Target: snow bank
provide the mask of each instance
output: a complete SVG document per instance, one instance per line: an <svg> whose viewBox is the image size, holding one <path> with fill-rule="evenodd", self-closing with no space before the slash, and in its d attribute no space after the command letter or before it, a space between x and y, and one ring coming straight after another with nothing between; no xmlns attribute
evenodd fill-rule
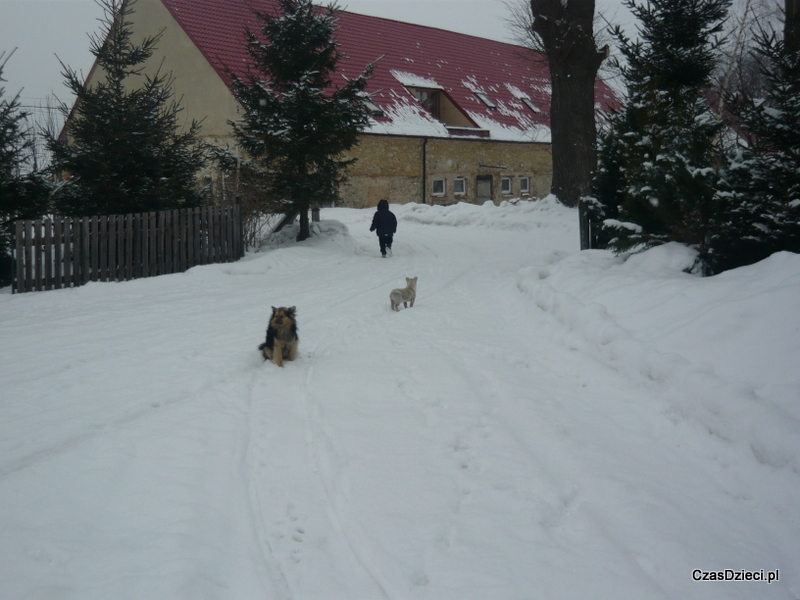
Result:
<svg viewBox="0 0 800 600"><path fill-rule="evenodd" d="M603 251L582 252L549 265L524 270L519 276L518 287L573 332L571 343L623 373L642 378L661 389L675 418L689 419L712 434L749 452L759 463L800 473L800 406L796 403L800 382L800 311L790 309L800 296L800 256L781 252L761 263L704 279L685 272L694 265L695 252L679 244L667 244L624 259Z"/></svg>
<svg viewBox="0 0 800 600"><path fill-rule="evenodd" d="M558 202L552 195L540 200L525 200L503 201L499 207L490 201L477 205L463 202L445 206L416 204L393 205L392 209L400 220L423 224L457 227L477 227L482 228L521 231L532 231L548 228L559 228L567 235L572 232L575 211Z"/></svg>

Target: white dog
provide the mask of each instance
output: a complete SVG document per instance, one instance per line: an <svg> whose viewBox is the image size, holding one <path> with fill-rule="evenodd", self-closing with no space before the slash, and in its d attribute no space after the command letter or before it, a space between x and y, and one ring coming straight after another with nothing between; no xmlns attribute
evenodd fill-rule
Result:
<svg viewBox="0 0 800 600"><path fill-rule="evenodd" d="M395 311L399 311L399 306L401 302L405 306L403 307L414 306L416 295L417 277L410 278L406 277L407 286L404 288L398 288L391 291L390 296L391 308Z"/></svg>

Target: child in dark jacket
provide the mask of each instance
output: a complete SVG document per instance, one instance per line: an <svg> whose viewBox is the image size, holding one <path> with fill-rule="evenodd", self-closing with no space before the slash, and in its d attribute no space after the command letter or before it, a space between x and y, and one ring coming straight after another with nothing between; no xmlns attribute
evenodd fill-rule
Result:
<svg viewBox="0 0 800 600"><path fill-rule="evenodd" d="M391 256L392 252L391 249L393 240L393 236L396 231L397 225L397 221L395 216L389 209L389 204L387 200L381 199L378 204L376 213L374 215L370 229L370 231L376 231L379 239L381 253L384 258L388 255Z"/></svg>

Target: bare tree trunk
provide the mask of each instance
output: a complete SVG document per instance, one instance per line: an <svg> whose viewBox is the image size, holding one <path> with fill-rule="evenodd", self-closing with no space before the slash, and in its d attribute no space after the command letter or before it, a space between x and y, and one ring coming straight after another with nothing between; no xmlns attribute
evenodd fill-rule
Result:
<svg viewBox="0 0 800 600"><path fill-rule="evenodd" d="M596 167L595 83L599 67L608 54L608 46L598 51L593 34L595 0L531 0L534 33L541 39L549 64L552 88L550 117L553 161L553 177L551 192L565 205L579 207L581 226L581 249L589 247L588 219L585 214L580 199L589 192L592 172Z"/></svg>
<svg viewBox="0 0 800 600"><path fill-rule="evenodd" d="M302 241L311 237L310 231L309 210L308 202L302 202L299 208L299 218L300 216L299 224L300 226L296 241Z"/></svg>
<svg viewBox="0 0 800 600"><path fill-rule="evenodd" d="M299 230L295 241L302 241L311 237L309 215L309 205L307 201L303 203L295 203L286 213L276 226L272 229L272 233L278 232L288 225L293 224L295 220L299 215Z"/></svg>
<svg viewBox="0 0 800 600"><path fill-rule="evenodd" d="M787 53L792 54L800 52L800 0L785 0L784 42Z"/></svg>

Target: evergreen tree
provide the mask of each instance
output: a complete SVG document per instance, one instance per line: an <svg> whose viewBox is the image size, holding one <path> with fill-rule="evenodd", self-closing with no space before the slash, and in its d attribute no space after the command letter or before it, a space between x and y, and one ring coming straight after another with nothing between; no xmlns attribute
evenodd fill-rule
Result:
<svg viewBox="0 0 800 600"><path fill-rule="evenodd" d="M312 199L335 199L349 162L341 159L341 154L356 145L359 132L369 123L369 113L364 103L364 90L371 71L370 66L358 77L337 88L333 86L332 79L341 56L333 39L337 7L333 4L323 8L314 7L309 0L279 0L280 16L257 12L260 23L260 36L249 31L247 42L254 70L245 80L231 73L234 95L245 108L246 114L240 122L231 124L238 142L247 153L262 165L274 195L283 199L283 209L289 218L300 215L299 241L310 236L308 214Z"/></svg>
<svg viewBox="0 0 800 600"><path fill-rule="evenodd" d="M619 213L625 196L623 192L626 185L621 160L623 145L616 135L616 130L606 127L599 132L598 141L598 165L592 180L592 195L584 198L585 207L590 223L590 240L589 247L594 248L607 248L617 236L617 229L613 225L619 223Z"/></svg>
<svg viewBox="0 0 800 600"><path fill-rule="evenodd" d="M638 41L631 41L618 26L614 32L626 61L621 71L627 86L627 96L621 108L609 118L606 131L601 135L600 164L593 186L592 218L603 219L601 236L608 239L608 247L617 251L645 248L670 241L682 242L699 250L703 261L707 261L709 231L713 224L720 157L715 141L721 125L709 109L706 97L715 63L715 46L730 0L651 0L643 6L629 0L626 4L640 21Z"/></svg>
<svg viewBox="0 0 800 600"><path fill-rule="evenodd" d="M67 118L66 141L58 139L55 131L48 134L48 145L53 156L53 167L56 172L66 174L67 180L54 197L57 211L70 215L121 214L196 206L202 202L195 175L205 163L205 147L198 140L200 125L194 120L181 131L178 118L180 109L172 97L172 78L158 71L153 75L144 75L144 64L153 54L161 35L148 37L139 43L134 43L131 19L135 0L102 0L105 18L101 35L92 38L91 51L96 59L95 69L106 77L90 87L70 68L64 67L65 84L76 96L74 110L64 105L60 108Z"/></svg>
<svg viewBox="0 0 800 600"><path fill-rule="evenodd" d="M18 94L10 99L5 98L5 88L0 84L0 285L10 284L11 272L11 262L10 255L13 237L13 224L17 219L37 218L46 212L47 203L48 185L41 175L33 171L30 163L32 144L31 138L26 134L28 113L21 110ZM10 55L4 59L4 53L0 53L0 83L4 81L2 77L5 64Z"/></svg>
<svg viewBox="0 0 800 600"><path fill-rule="evenodd" d="M800 37L800 22L796 33L787 28L783 41L773 32L761 32L756 50L766 84L762 98L746 94L732 98L730 104L749 140L731 160L727 179L728 187L721 192L726 220L714 236L715 262L718 269L730 268L756 262L779 250L800 252L800 50L784 42L793 35Z"/></svg>

